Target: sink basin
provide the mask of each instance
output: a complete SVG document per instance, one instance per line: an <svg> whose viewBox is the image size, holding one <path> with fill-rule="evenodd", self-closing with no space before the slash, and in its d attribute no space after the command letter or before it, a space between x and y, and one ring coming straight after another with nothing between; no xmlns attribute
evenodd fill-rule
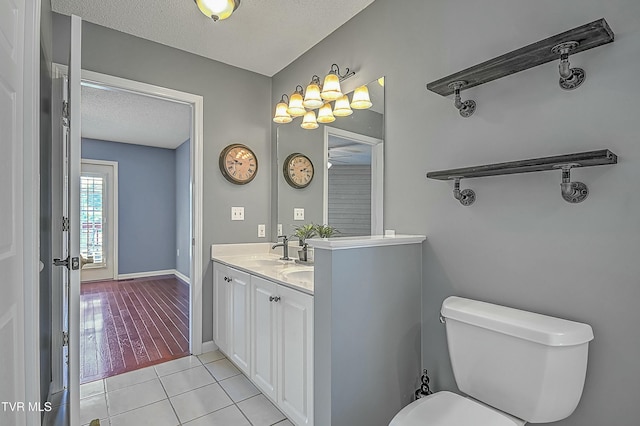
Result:
<svg viewBox="0 0 640 426"><path fill-rule="evenodd" d="M286 270L281 273L284 279L288 281L292 281L306 283L313 283L314 277L314 272L313 268L291 268Z"/></svg>

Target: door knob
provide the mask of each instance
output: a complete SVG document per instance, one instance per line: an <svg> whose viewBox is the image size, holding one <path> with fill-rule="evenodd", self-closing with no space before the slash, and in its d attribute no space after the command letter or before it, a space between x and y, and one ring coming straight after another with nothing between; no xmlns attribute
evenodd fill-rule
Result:
<svg viewBox="0 0 640 426"><path fill-rule="evenodd" d="M80 254L81 270L87 264L93 264L94 262L94 258L93 256L89 256L86 258L81 255Z"/></svg>

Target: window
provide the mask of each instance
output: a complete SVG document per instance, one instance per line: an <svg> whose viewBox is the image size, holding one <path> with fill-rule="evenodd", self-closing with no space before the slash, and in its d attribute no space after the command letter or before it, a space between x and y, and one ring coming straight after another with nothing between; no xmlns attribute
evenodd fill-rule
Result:
<svg viewBox="0 0 640 426"><path fill-rule="evenodd" d="M103 244L103 230L105 186L106 176L93 173L81 176L80 207L80 251L83 257L88 258L93 257L93 265L87 265L94 267L104 267L106 262Z"/></svg>

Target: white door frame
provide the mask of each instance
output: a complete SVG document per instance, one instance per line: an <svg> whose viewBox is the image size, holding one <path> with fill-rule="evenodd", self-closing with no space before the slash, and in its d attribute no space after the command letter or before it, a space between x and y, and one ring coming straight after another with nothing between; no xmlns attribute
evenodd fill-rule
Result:
<svg viewBox="0 0 640 426"><path fill-rule="evenodd" d="M89 159L81 158L81 165L94 165L112 167L112 173L111 178L113 185L107 187L108 195L107 202L107 211L108 209L107 220L108 224L107 233L112 235L106 237L108 241L107 250L111 262L112 272L111 280L116 280L118 276L118 162L114 161L110 161ZM82 176L82 167L81 174Z"/></svg>
<svg viewBox="0 0 640 426"><path fill-rule="evenodd" d="M202 354L202 252L203 170L203 97L198 95L95 72L82 69L82 83L89 83L142 94L176 102L184 103L192 106L192 123L190 131L191 153L190 165L191 173L191 196L192 202L191 211L192 247L190 271L190 347L190 352L195 355ZM68 68L64 65L53 63L53 78L65 76ZM54 314L57 307L53 306Z"/></svg>
<svg viewBox="0 0 640 426"><path fill-rule="evenodd" d="M384 195L383 191L384 183L384 140L341 129L324 125L324 139L323 178L323 224L328 224L328 192L329 188L328 179L328 148L329 136L334 136L371 146L371 231L371 235L383 235L383 205Z"/></svg>

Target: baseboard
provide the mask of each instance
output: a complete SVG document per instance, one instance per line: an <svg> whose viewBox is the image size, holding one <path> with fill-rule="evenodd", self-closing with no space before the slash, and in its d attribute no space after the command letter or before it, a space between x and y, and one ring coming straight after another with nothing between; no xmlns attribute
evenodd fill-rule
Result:
<svg viewBox="0 0 640 426"><path fill-rule="evenodd" d="M174 270L174 275L179 279L189 285L191 284L190 278L180 272L176 270Z"/></svg>
<svg viewBox="0 0 640 426"><path fill-rule="evenodd" d="M142 272L123 274L118 274L118 280L130 279L150 277L156 276L169 275L175 275L175 269L171 269L169 270L164 270L152 271Z"/></svg>
<svg viewBox="0 0 640 426"><path fill-rule="evenodd" d="M203 355L205 353L212 352L218 350L218 348L216 344L212 341L202 342L202 351Z"/></svg>

